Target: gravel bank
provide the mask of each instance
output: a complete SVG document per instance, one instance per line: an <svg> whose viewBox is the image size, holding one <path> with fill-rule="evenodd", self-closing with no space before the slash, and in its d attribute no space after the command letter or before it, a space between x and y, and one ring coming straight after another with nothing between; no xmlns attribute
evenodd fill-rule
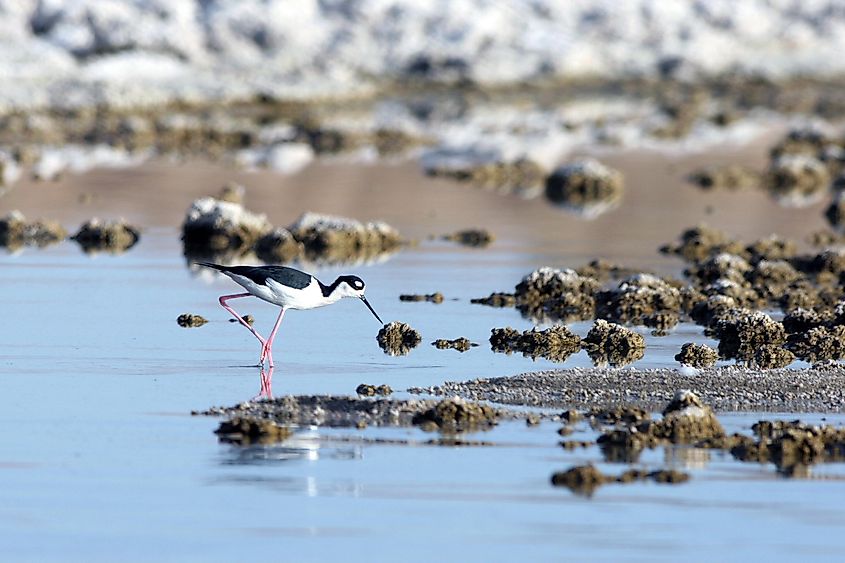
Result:
<svg viewBox="0 0 845 563"><path fill-rule="evenodd" d="M717 411L776 412L845 412L845 370L840 366L829 367L798 370L785 369L762 371L730 367L706 369L690 375L671 369L573 369L532 372L509 377L481 379L464 382L448 382L436 387L408 389L410 393L461 397L474 400L484 400L502 404L562 408L580 408L618 403L632 404L650 410L660 410L679 389L691 389Z"/></svg>

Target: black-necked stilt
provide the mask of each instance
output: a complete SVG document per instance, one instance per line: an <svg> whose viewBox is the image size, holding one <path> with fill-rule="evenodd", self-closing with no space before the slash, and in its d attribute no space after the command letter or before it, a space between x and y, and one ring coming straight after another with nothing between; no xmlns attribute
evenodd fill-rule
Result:
<svg viewBox="0 0 845 563"><path fill-rule="evenodd" d="M377 319L382 322L380 318L365 297L365 284L359 277L352 275L339 276L332 284L326 285L310 274L286 266L225 266L199 261L199 265L218 270L246 289L247 293L224 295L219 298L219 303L228 311L261 342L262 348L259 364L263 365L265 359L269 359L269 365L273 368L272 347L275 336L286 310L291 309L310 309L331 304L345 297L355 297L361 299ZM281 311L268 338L264 339L226 303L229 299L254 296L280 307Z"/></svg>

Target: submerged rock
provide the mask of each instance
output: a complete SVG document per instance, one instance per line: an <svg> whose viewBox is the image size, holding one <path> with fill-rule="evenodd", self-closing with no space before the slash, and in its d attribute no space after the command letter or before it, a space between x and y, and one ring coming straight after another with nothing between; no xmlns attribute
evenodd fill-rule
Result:
<svg viewBox="0 0 845 563"><path fill-rule="evenodd" d="M177 319L177 323L180 327L187 328L193 328L202 326L208 322L203 316L197 315L187 313L179 315Z"/></svg>
<svg viewBox="0 0 845 563"><path fill-rule="evenodd" d="M499 415L498 411L489 405L465 400L457 397L441 401L431 408L414 416L412 423L427 429L435 429L445 432L460 432L490 429L498 423Z"/></svg>
<svg viewBox="0 0 845 563"><path fill-rule="evenodd" d="M682 347L680 352L673 358L682 364L697 368L705 368L714 366L718 359L718 352L706 345L691 343L685 343Z"/></svg>
<svg viewBox="0 0 845 563"><path fill-rule="evenodd" d="M103 221L93 218L81 226L79 231L70 238L77 242L86 253L101 251L107 251L113 253L121 253L133 247L138 241L140 237L139 229L121 220L117 221Z"/></svg>
<svg viewBox="0 0 845 563"><path fill-rule="evenodd" d="M574 493L586 496L591 496L597 488L611 480L592 465L575 466L563 472L557 472L552 475L551 480L552 485L565 487L569 489Z"/></svg>
<svg viewBox="0 0 845 563"><path fill-rule="evenodd" d="M806 424L799 421L760 421L752 427L758 438L756 442L750 438L743 439L731 448L731 454L738 460L763 463L770 462L775 464L780 472L790 476L801 475L805 473L802 469L817 463L845 461L845 429L827 425L819 426Z"/></svg>
<svg viewBox="0 0 845 563"><path fill-rule="evenodd" d="M476 247L485 247L490 245L495 239L493 233L485 229L468 229L460 231L441 237L444 240L452 241L465 246Z"/></svg>
<svg viewBox="0 0 845 563"><path fill-rule="evenodd" d="M687 390L678 391L663 411L663 419L655 421L647 419L641 421L626 422L624 427L607 431L598 438L597 442L608 459L616 461L635 461L643 449L670 444L690 444L704 440L719 441L725 437L724 430L711 408L703 403L698 396Z"/></svg>
<svg viewBox="0 0 845 563"><path fill-rule="evenodd" d="M425 301L437 304L444 302L444 297L441 293L437 292L432 294L403 294L399 296L400 301L409 302L420 302Z"/></svg>
<svg viewBox="0 0 845 563"><path fill-rule="evenodd" d="M645 341L643 336L618 324L610 323L602 319L598 319L582 342L582 346L597 366L608 365L615 367L627 365L642 358L645 350Z"/></svg>
<svg viewBox="0 0 845 563"><path fill-rule="evenodd" d="M254 325L255 319L252 314L241 315L241 319L245 322L250 326ZM237 319L231 318L227 321L230 323L237 323L238 321Z"/></svg>
<svg viewBox="0 0 845 563"><path fill-rule="evenodd" d="M471 299L471 303L476 304L481 304L499 308L516 306L516 299L514 294L496 292L490 294L490 296L482 298L475 298Z"/></svg>
<svg viewBox="0 0 845 563"><path fill-rule="evenodd" d="M575 211L588 218L593 218L616 206L621 199L623 188L623 178L622 173L592 159L588 159L559 167L546 179L545 188L546 199L557 205Z"/></svg>
<svg viewBox="0 0 845 563"><path fill-rule="evenodd" d="M490 339L492 351L508 353L521 352L523 356L533 358L542 357L552 361L561 362L580 350L580 337L562 325L557 325L541 331L534 329L520 332L510 327L492 329Z"/></svg>
<svg viewBox="0 0 845 563"><path fill-rule="evenodd" d="M44 247L64 240L68 234L58 222L41 220L27 221L23 214L17 210L13 210L0 219L0 246L13 250L26 246Z"/></svg>
<svg viewBox="0 0 845 563"><path fill-rule="evenodd" d="M583 415L589 419L604 424L616 425L617 424L638 424L651 418L650 412L637 406L625 405L614 405L606 407L593 406Z"/></svg>
<svg viewBox="0 0 845 563"><path fill-rule="evenodd" d="M475 347L479 346L468 339L463 337L451 340L443 339L439 339L433 342L432 345L439 349L454 349L460 352L467 352L471 347Z"/></svg>
<svg viewBox="0 0 845 563"><path fill-rule="evenodd" d="M394 356L401 356L406 355L421 342L421 337L420 333L407 324L395 321L385 324L376 337L379 345L385 353Z"/></svg>
<svg viewBox="0 0 845 563"><path fill-rule="evenodd" d="M705 190L719 189L736 190L748 189L761 187L763 183L763 175L759 172L751 168L739 165L729 165L725 166L716 166L707 168L694 173L689 177L692 183Z"/></svg>
<svg viewBox="0 0 845 563"><path fill-rule="evenodd" d="M566 487L575 494L590 497L600 485L611 483L626 484L648 480L663 484L679 484L688 481L690 477L688 474L675 470L658 470L650 472L637 469L632 469L625 471L616 477L603 474L591 464L573 467L566 471L554 473L551 479L552 485Z"/></svg>
<svg viewBox="0 0 845 563"><path fill-rule="evenodd" d="M269 444L283 441L292 435L290 428L281 425L271 420L251 417L236 417L221 423L215 432L221 441L241 445L248 445L254 443Z"/></svg>
<svg viewBox="0 0 845 563"><path fill-rule="evenodd" d="M519 194L526 193L533 195L534 188L542 183L544 169L534 161L524 158L513 160L504 160L497 154L476 153L472 151L456 151L449 149L434 149L422 157L423 168L429 176L446 178L506 194L515 193Z"/></svg>

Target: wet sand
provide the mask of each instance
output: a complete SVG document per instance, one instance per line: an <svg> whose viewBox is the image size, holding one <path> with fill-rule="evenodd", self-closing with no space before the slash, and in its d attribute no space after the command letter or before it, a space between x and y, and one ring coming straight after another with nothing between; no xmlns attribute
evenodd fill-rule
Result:
<svg viewBox="0 0 845 563"><path fill-rule="evenodd" d="M365 221L378 218L398 228L405 237L419 239L467 228L488 228L498 238L488 249L516 248L531 253L556 253L574 257L580 262L599 257L638 267L662 265L663 269L680 270L680 261L658 255L657 247L676 238L682 230L702 222L745 240L775 233L800 240L826 225L822 212L825 202L799 209L783 208L761 191L701 192L684 180L693 171L712 164L740 163L754 167L763 167L774 134L747 146L726 146L703 153L640 151L601 152L600 159L625 174L625 190L619 207L589 221L551 205L542 197L526 200L444 180L427 178L415 161L361 165L340 159L321 161L290 177L267 171L247 172L203 161L181 164L160 160L124 170L97 169L80 175L67 174L54 183L22 179L2 200L4 209L18 209L27 216L60 220L71 231L94 215L105 219L121 217L144 228L179 227L192 200L218 192L225 182L234 181L247 186L245 208L265 214L274 225L289 225L305 210L356 218Z"/></svg>
<svg viewBox="0 0 845 563"><path fill-rule="evenodd" d="M758 370L735 367L714 368L684 372L673 369L629 369L619 370L598 368L539 371L514 376L445 383L438 386L409 389L410 393L460 397L473 400L484 400L502 404L556 408L586 408L616 404L627 404L654 411L661 409L679 389L692 390L717 411L746 412L845 413L845 371L839 365L827 368Z"/></svg>

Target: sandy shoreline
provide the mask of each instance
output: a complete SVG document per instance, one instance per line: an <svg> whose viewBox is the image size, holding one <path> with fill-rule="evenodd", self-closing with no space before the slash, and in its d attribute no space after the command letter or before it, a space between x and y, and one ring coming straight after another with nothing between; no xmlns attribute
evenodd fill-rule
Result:
<svg viewBox="0 0 845 563"><path fill-rule="evenodd" d="M630 369L618 370L603 368L554 370L525 373L513 376L445 383L434 387L409 389L410 393L452 396L503 404L555 408L577 408L624 403L652 410L661 410L678 389L691 389L717 411L756 412L845 412L845 369L837 365L829 368L787 369L762 371L735 367L724 367L701 370L697 375L685 375L674 369Z"/></svg>

